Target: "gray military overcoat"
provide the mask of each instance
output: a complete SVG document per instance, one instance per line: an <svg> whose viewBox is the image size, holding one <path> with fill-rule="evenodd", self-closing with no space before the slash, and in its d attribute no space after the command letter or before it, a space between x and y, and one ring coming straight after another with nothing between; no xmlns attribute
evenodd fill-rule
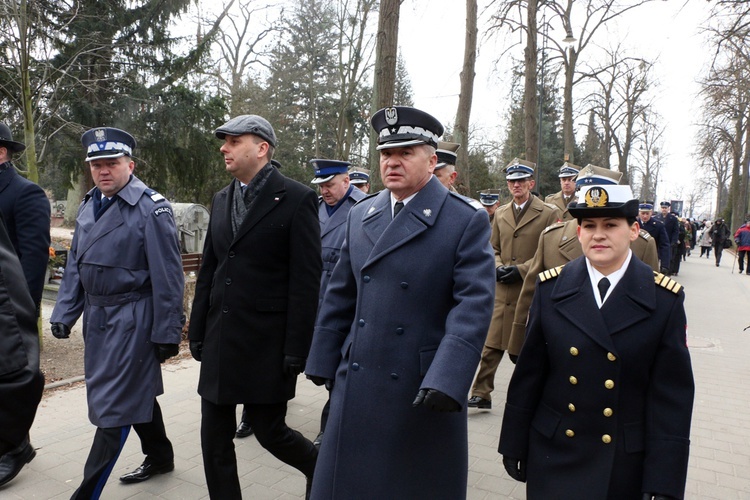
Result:
<svg viewBox="0 0 750 500"><path fill-rule="evenodd" d="M459 499L465 497L468 465L466 397L476 369L492 311L495 272L486 211L478 211L446 189L433 177L392 221L389 191L384 191L364 199L351 209L347 223L347 236L320 311L306 373L336 380L331 398L331 412L315 472L312 498ZM421 387L441 390L463 406L459 413L442 413L411 405Z"/></svg>

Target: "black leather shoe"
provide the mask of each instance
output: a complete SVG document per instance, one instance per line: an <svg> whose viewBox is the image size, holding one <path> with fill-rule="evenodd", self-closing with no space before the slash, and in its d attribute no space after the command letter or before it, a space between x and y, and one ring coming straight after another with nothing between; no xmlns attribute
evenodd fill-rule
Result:
<svg viewBox="0 0 750 500"><path fill-rule="evenodd" d="M145 481L152 477L153 475L166 473L174 470L174 462L170 462L158 465L145 462L133 471L124 475L119 478L122 483L133 483Z"/></svg>
<svg viewBox="0 0 750 500"><path fill-rule="evenodd" d="M316 448L320 448L324 434L324 433L322 430L317 436L313 442L313 444Z"/></svg>
<svg viewBox="0 0 750 500"><path fill-rule="evenodd" d="M0 457L0 486L6 484L18 475L24 465L32 461L36 454L36 452L27 439L25 442L15 449L5 454Z"/></svg>
<svg viewBox="0 0 750 500"><path fill-rule="evenodd" d="M253 431L249 424L242 422L241 421L236 430L236 437L239 438L244 438L249 436L253 434Z"/></svg>
<svg viewBox="0 0 750 500"><path fill-rule="evenodd" d="M492 404L491 400L484 399L478 396L472 396L468 401L467 405L469 408L488 409L492 409Z"/></svg>

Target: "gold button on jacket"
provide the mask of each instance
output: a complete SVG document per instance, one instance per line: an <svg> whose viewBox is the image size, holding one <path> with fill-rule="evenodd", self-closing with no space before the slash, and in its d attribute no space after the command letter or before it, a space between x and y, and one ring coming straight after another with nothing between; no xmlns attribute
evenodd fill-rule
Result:
<svg viewBox="0 0 750 500"><path fill-rule="evenodd" d="M575 436L575 432L572 430L569 429L565 431L566 436L570 438L571 438Z"/></svg>
<svg viewBox="0 0 750 500"><path fill-rule="evenodd" d="M610 408L605 408L603 411L603 415L606 417L611 417L613 414L613 410Z"/></svg>
<svg viewBox="0 0 750 500"><path fill-rule="evenodd" d="M570 350L570 354L573 356L578 356L579 352L579 350L575 347L571 347Z"/></svg>
<svg viewBox="0 0 750 500"><path fill-rule="evenodd" d="M568 406L568 408L571 412L575 412L576 410L576 408L574 404L570 403Z"/></svg>
<svg viewBox="0 0 750 500"><path fill-rule="evenodd" d="M576 377L575 376L571 376L569 379L569 380L572 385L576 385L578 382Z"/></svg>
<svg viewBox="0 0 750 500"><path fill-rule="evenodd" d="M615 361L617 359L615 355L610 352L607 355L608 360L611 361Z"/></svg>
<svg viewBox="0 0 750 500"><path fill-rule="evenodd" d="M611 436L607 434L606 434L602 436L602 442L606 444L610 444L612 440Z"/></svg>
<svg viewBox="0 0 750 500"><path fill-rule="evenodd" d="M614 383L612 380L606 380L604 386L608 389L613 389L615 384Z"/></svg>

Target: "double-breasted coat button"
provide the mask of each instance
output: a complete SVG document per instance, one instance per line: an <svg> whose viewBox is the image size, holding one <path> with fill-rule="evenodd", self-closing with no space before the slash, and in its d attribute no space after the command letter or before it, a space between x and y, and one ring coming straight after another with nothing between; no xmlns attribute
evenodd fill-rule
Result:
<svg viewBox="0 0 750 500"><path fill-rule="evenodd" d="M616 361L617 358L616 357L613 353L609 352L608 351L607 357L609 361Z"/></svg>
<svg viewBox="0 0 750 500"><path fill-rule="evenodd" d="M576 377L575 376L571 376L570 375L569 380L572 385L576 385L578 382Z"/></svg>
<svg viewBox="0 0 750 500"><path fill-rule="evenodd" d="M406 282L401 282L400 285L401 288L404 289L408 288L408 283Z"/></svg>
<svg viewBox="0 0 750 500"><path fill-rule="evenodd" d="M357 364L356 362L352 364L352 370L354 371L358 371L360 367L358 363Z"/></svg>
<svg viewBox="0 0 750 500"><path fill-rule="evenodd" d="M606 417L611 417L613 414L613 410L610 408L605 408L603 411L603 415Z"/></svg>
<svg viewBox="0 0 750 500"><path fill-rule="evenodd" d="M365 275L363 278L363 280L365 283L369 283L371 281L371 277L369 275Z"/></svg>
<svg viewBox="0 0 750 500"><path fill-rule="evenodd" d="M226 286L227 285L231 285L232 281L232 279L231 278L227 278L225 281Z"/></svg>
<svg viewBox="0 0 750 500"><path fill-rule="evenodd" d="M365 326L365 321L364 319L360 319L359 322L359 326Z"/></svg>
<svg viewBox="0 0 750 500"><path fill-rule="evenodd" d="M228 254L229 259L230 258L234 258L236 255L234 251L230 251Z"/></svg>
<svg viewBox="0 0 750 500"><path fill-rule="evenodd" d="M399 335L403 335L404 331L405 330L401 327L398 327L396 330L396 334Z"/></svg>
<svg viewBox="0 0 750 500"><path fill-rule="evenodd" d="M576 411L576 408L574 404L570 403L568 406L569 411L574 412Z"/></svg>
<svg viewBox="0 0 750 500"><path fill-rule="evenodd" d="M575 432L573 430L569 429L565 431L566 436L570 438L574 437L575 436Z"/></svg>
<svg viewBox="0 0 750 500"><path fill-rule="evenodd" d="M223 313L227 313L229 312L229 308L228 306L224 306L222 310Z"/></svg>
<svg viewBox="0 0 750 500"><path fill-rule="evenodd" d="M103 272L103 268L99 267L98 266L97 271L98 273L102 273Z"/></svg>
<svg viewBox="0 0 750 500"><path fill-rule="evenodd" d="M392 379L397 380L399 377L400 376L396 373L391 373L391 375L390 375Z"/></svg>
<svg viewBox="0 0 750 500"><path fill-rule="evenodd" d="M604 386L605 384L605 388L609 389L613 389L615 384L614 383L612 380L606 380Z"/></svg>
<svg viewBox="0 0 750 500"><path fill-rule="evenodd" d="M606 444L610 444L612 440L611 436L607 434L606 434L602 436L602 442Z"/></svg>
<svg viewBox="0 0 750 500"><path fill-rule="evenodd" d="M573 356L578 356L579 352L579 350L575 347L571 347L570 350L570 354Z"/></svg>

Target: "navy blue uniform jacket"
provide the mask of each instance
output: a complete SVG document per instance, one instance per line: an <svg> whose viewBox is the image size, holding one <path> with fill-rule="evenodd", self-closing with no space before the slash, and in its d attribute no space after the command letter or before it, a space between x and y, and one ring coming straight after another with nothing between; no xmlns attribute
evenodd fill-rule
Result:
<svg viewBox="0 0 750 500"><path fill-rule="evenodd" d="M683 498L688 464L690 426L694 392L692 369L686 341L686 322L683 291L675 283L633 257L621 280L600 310L596 304L584 256L566 264L558 277L538 282L530 314L526 338L510 383L498 451L503 455L527 461L527 499L540 499L640 499L643 491L677 498ZM656 284L656 280L675 286L676 293Z"/></svg>

